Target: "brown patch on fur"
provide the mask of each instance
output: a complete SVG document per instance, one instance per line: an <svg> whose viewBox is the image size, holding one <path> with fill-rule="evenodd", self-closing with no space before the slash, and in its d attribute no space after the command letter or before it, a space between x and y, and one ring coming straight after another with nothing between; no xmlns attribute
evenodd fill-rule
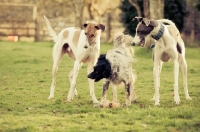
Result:
<svg viewBox="0 0 200 132"><path fill-rule="evenodd" d="M99 31L98 33L99 29L95 28L96 24L92 23L91 23L87 24L87 26L85 28L85 32L88 39L90 45L92 45L96 40L96 36L97 38Z"/></svg>
<svg viewBox="0 0 200 132"><path fill-rule="evenodd" d="M181 46L177 43L176 48L177 46L177 50L181 55L182 51Z"/></svg>
<svg viewBox="0 0 200 132"><path fill-rule="evenodd" d="M161 60L164 62L168 62L170 58L170 56L165 52L164 51L161 57Z"/></svg>
<svg viewBox="0 0 200 132"><path fill-rule="evenodd" d="M67 39L69 34L69 31L67 30L63 32L63 38Z"/></svg>
<svg viewBox="0 0 200 132"><path fill-rule="evenodd" d="M75 32L72 40L75 46L77 47L80 35L81 31L82 30L76 30Z"/></svg>

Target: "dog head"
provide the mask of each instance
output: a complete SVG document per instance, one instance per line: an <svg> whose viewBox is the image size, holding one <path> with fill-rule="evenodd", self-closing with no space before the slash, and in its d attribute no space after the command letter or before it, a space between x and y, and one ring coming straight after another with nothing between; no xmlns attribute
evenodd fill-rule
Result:
<svg viewBox="0 0 200 132"><path fill-rule="evenodd" d="M95 83L96 82L104 78L107 78L111 76L111 67L109 62L107 61L105 56L107 55L103 54L98 58L98 61L94 68L94 71L88 75L88 78L93 79L94 79Z"/></svg>
<svg viewBox="0 0 200 132"><path fill-rule="evenodd" d="M91 45L95 44L97 39L100 35L101 31L104 31L105 30L105 26L102 24L97 24L93 22L84 22L86 23L82 24L83 29L84 27L85 33L85 34L89 43L89 45Z"/></svg>
<svg viewBox="0 0 200 132"><path fill-rule="evenodd" d="M133 45L141 43L141 46L144 46L145 44L145 37L148 35L152 34L152 31L156 28L158 27L159 23L155 20L149 20L146 18L140 17L137 17L133 18L133 20L137 19L139 23L138 24L136 28L136 33L134 38L132 44Z"/></svg>

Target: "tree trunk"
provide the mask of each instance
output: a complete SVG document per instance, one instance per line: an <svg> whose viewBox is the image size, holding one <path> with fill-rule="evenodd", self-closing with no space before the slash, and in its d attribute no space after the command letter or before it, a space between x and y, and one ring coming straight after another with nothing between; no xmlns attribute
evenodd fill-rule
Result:
<svg viewBox="0 0 200 132"><path fill-rule="evenodd" d="M75 16L75 27L81 27L82 23L82 16L84 4L84 0L72 0L73 6L74 6Z"/></svg>
<svg viewBox="0 0 200 132"><path fill-rule="evenodd" d="M150 19L149 5L149 0L143 0L143 7L144 17Z"/></svg>
<svg viewBox="0 0 200 132"><path fill-rule="evenodd" d="M155 19L155 20L159 19L163 19L164 17L164 0L149 0L150 4L150 19Z"/></svg>
<svg viewBox="0 0 200 132"><path fill-rule="evenodd" d="M138 4L137 0L129 0L129 3L134 7L135 7L136 10L139 18L140 16L141 18L142 14L140 8Z"/></svg>

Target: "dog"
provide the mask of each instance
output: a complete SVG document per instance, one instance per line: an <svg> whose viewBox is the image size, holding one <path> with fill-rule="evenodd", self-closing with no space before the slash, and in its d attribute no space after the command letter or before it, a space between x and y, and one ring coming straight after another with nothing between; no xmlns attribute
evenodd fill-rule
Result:
<svg viewBox="0 0 200 132"><path fill-rule="evenodd" d="M114 36L114 45L113 49L109 50L108 50L106 54L101 54L99 58L98 59L97 63L94 68L94 71L89 74L88 78L94 79L95 83L96 82L104 78L105 80L103 86L102 101L100 102L100 106L107 107L103 104L109 104L110 108L114 106L110 106L110 105L115 104L113 105L117 104L114 107L118 107L121 106L118 104L117 97L117 91L116 87L123 82L125 86L126 94L126 100L125 104L126 106L130 106L131 105L131 101L136 101L137 98L135 92L134 88L134 84L136 79L136 75L133 73L132 64L135 60L133 57L134 53L131 49L129 44L131 44L132 37L128 36L130 35L125 35L121 32L117 32ZM110 82L113 86L113 99L112 103L107 103L106 96L106 95Z"/></svg>
<svg viewBox="0 0 200 132"><path fill-rule="evenodd" d="M76 83L76 79L78 75L79 70L81 67L83 62L84 63L88 63L87 70L88 74L92 72L93 71L93 67L96 63L100 52L100 41L101 31L105 31L105 27L103 24L99 23L98 24L94 22L86 22L82 24L83 29L75 28L76 27L71 27L64 29L57 35L56 34L54 30L52 28L47 18L44 16L50 35L53 39L55 43L54 47L53 48L53 60L52 77L52 81L50 90L50 94L48 98L49 99L54 98L54 93L56 84L55 80L56 78L56 74L58 67L59 64L64 54L67 54L74 62L74 66L70 73L69 72L70 85L71 83L70 89L68 93L67 101L70 102L73 100L74 95L77 95L77 91L75 87ZM92 79L88 79L89 83L90 91L90 96L91 96L94 103L98 103L98 101L96 98L94 91L94 82Z"/></svg>
<svg viewBox="0 0 200 132"><path fill-rule="evenodd" d="M186 97L186 99L191 100L191 99L188 92L187 79L187 65L185 57L185 48L184 43L179 32L179 31L175 25L171 20L166 19L154 20L150 20L146 18L140 17L136 17L132 19L134 20L137 19L139 23L138 24L136 28L136 33L133 41L133 45L141 43L142 46L146 45L144 44L154 43L153 46L152 56L154 63L153 71L154 79L155 94L152 100L155 100L155 105L159 105L160 103L160 97L159 93L160 83L160 76L162 68L163 62L167 62L171 59L174 63L174 101L176 105L180 105L180 99L178 91L178 83L179 63L182 68L183 76L183 80L184 90Z"/></svg>

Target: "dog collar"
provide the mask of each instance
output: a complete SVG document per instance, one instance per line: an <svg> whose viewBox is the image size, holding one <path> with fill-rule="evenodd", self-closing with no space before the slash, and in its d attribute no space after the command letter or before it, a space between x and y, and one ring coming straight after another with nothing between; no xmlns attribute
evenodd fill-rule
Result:
<svg viewBox="0 0 200 132"><path fill-rule="evenodd" d="M164 32L164 26L165 25L161 24L161 28L160 29L156 35L152 35L152 38L156 39L154 40L159 40L162 36Z"/></svg>

